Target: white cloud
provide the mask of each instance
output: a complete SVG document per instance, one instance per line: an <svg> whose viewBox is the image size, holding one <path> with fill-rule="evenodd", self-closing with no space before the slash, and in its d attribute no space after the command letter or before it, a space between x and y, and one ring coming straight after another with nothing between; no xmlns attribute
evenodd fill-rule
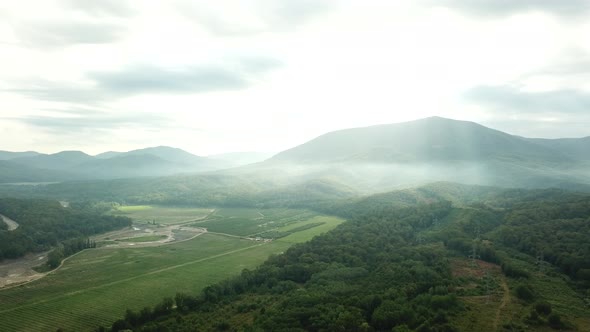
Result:
<svg viewBox="0 0 590 332"><path fill-rule="evenodd" d="M343 128L409 120L434 114L487 123L513 132L519 123L524 136L528 127L535 136L556 136L559 121L569 121L567 109L552 111L550 118L532 117L529 108L517 117L500 113L488 104L464 100L465 92L479 86L519 86L525 91L590 91L587 83L590 24L579 18L588 12L576 13L574 20L566 21L569 7L547 5L536 9L530 1L523 7L494 7L496 14L483 17L473 6L459 0L445 7L427 5L429 1L338 1L254 0L240 3L217 1L133 2L106 1L100 5L65 0L41 2L21 1L0 5L0 78L0 130L10 138L0 140L0 149L53 151L76 148L94 153L106 150L121 150L152 145L173 145L200 154L242 150L276 151L296 145L328 131ZM98 109L108 114L100 118L104 129L91 126L59 136L46 127L73 124L43 110L76 110L78 119L92 119L87 110ZM569 135L590 135L578 125ZM277 65L266 71L263 59L272 59ZM138 118L135 126L124 125L121 119ZM215 90L201 88L217 82ZM34 4L39 9L32 13L28 8ZM156 118L165 123L158 130ZM101 32L94 27L111 27Z"/></svg>

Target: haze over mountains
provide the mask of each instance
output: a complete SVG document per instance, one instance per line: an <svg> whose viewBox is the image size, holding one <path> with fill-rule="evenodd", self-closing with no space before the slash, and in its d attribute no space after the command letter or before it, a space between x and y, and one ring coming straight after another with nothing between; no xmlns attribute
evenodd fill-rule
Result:
<svg viewBox="0 0 590 332"><path fill-rule="evenodd" d="M80 151L64 151L53 154L42 154L33 152L21 153L1 152L4 159L0 161L0 167L3 171L0 177L0 182L21 182L56 181L90 179L107 179L146 176L163 176L181 173L210 171L238 165L229 161L197 156L180 149L161 146L122 152L108 152L95 156L91 156Z"/></svg>
<svg viewBox="0 0 590 332"><path fill-rule="evenodd" d="M126 152L107 152L93 157L79 151L66 151L50 155L37 154L30 152L25 156L3 152L0 166L4 171L0 177L0 182L53 181L88 179L107 179L143 176L164 176L184 173L217 171L223 174L245 176L283 183L300 183L316 179L326 180L370 192L442 180L487 185L537 187L583 187L590 182L590 137L575 139L537 139L515 136L471 122L433 117L409 122L341 130L328 133L291 149L279 153L264 162L271 154L259 153L239 153L202 157L193 155L183 150L167 147L148 148Z"/></svg>

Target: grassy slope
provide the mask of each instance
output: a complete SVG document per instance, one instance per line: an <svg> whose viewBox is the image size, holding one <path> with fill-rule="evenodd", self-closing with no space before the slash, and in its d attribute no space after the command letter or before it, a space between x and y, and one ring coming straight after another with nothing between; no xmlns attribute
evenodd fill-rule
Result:
<svg viewBox="0 0 590 332"><path fill-rule="evenodd" d="M44 278L30 284L0 292L0 330L20 331L41 330L53 330L60 327L70 330L90 330L100 324L108 324L122 316L127 308L138 310L145 306L152 306L166 296L173 296L177 292L195 293L208 285L239 273L243 268L252 268L263 262L269 255L283 252L293 243L305 241L338 225L343 220L333 217L314 217L322 219L326 224L293 234L280 240L265 244L212 234L205 234L189 241L158 247L145 248L88 250L69 259L62 268ZM252 211L241 211L248 216L260 216Z"/></svg>
<svg viewBox="0 0 590 332"><path fill-rule="evenodd" d="M140 205L133 205L131 206L122 206L117 209L114 214L126 216L133 219L136 222L142 223L154 221L159 224L173 224L186 222L200 219L206 217L211 211L211 209L199 208L175 207Z"/></svg>

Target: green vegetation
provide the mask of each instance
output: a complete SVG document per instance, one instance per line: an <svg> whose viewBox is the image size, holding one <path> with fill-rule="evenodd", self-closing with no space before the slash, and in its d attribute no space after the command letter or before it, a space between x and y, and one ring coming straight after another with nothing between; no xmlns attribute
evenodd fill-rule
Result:
<svg viewBox="0 0 590 332"><path fill-rule="evenodd" d="M475 200L455 195L455 206L437 196L448 196L448 189L441 185L439 194L429 196L429 203L403 207L380 196L345 203L349 208L342 209L343 205L324 206L351 219L334 230L303 244L293 246L282 255L271 258L255 270L246 270L239 276L205 288L200 294L180 293L174 298L177 308L165 305L170 298L140 313L132 311L113 325L114 330L132 327L134 331L155 331L159 330L188 331L198 330L347 331L468 331L577 329L581 331L590 328L590 315L588 297L590 286L583 273L590 262L581 258L590 256L586 239L590 238L590 213L589 196L551 190L545 191L491 190ZM359 204L366 207L364 215L358 208ZM576 234L561 242L569 233ZM540 250L552 254L539 255Z"/></svg>
<svg viewBox="0 0 590 332"><path fill-rule="evenodd" d="M129 238L119 239L116 241L129 242L138 242L136 243L145 242L149 242L158 241L164 239L168 238L167 237L166 235L150 235L148 236L135 237Z"/></svg>
<svg viewBox="0 0 590 332"><path fill-rule="evenodd" d="M63 257L90 246L79 246L79 242L86 243L88 236L129 226L131 222L130 218L106 215L105 212L111 208L100 204L73 204L65 209L58 201L22 199L0 199L0 213L5 215L19 223L19 227L13 231L0 231L0 260L7 258L18 258L30 252L36 252L48 250L59 245L65 248Z"/></svg>
<svg viewBox="0 0 590 332"><path fill-rule="evenodd" d="M340 218L317 216L312 218L322 218L327 227L307 229L297 238L284 239L267 243L240 239L236 237L205 233L191 240L157 247L87 250L67 260L61 268L39 280L21 287L17 287L0 291L0 330L20 331L37 330L54 330L59 327L69 331L89 330L99 325L108 325L123 314L127 308L137 311L146 306L154 306L164 297L171 297L178 292L196 293L211 284L238 274L245 268L254 268L273 254L278 254L284 251L296 241L308 241L314 236L332 229L342 222ZM249 217L259 216L257 210L228 210ZM296 210L281 210L284 218L309 212ZM60 317L57 325L55 317ZM302 220L302 224L309 220Z"/></svg>
<svg viewBox="0 0 590 332"><path fill-rule="evenodd" d="M310 211L297 211L293 213L294 210L286 209L261 209L257 210L249 209L224 208L217 210L204 221L193 224L193 226L206 228L210 231L241 236L259 236L267 238L272 238L272 236L264 236L265 232L273 231L285 226L294 224L298 226L301 221L306 221L318 214Z"/></svg>
<svg viewBox="0 0 590 332"><path fill-rule="evenodd" d="M123 215L130 218L137 223L175 224L184 223L202 219L211 213L212 209L186 207L186 206L179 207L169 206L134 205L127 205L125 206L118 206L112 213L115 215Z"/></svg>
<svg viewBox="0 0 590 332"><path fill-rule="evenodd" d="M261 191L245 195L208 196L207 200L221 200L213 213L187 206L127 206L114 213L152 222L156 214L166 223L205 227L210 231L191 240L158 247L87 250L67 260L62 268L42 279L24 286L0 291L0 330L38 330L62 328L68 331L90 329L100 325L137 331L247 330L300 331L348 330L365 331L480 331L576 329L581 331L590 329L590 261L590 247L586 241L590 236L590 196L557 190L529 190L466 186L446 183L437 183L423 187L358 198L347 197L315 199L294 191L283 191L284 195ZM306 188L322 197L329 186L316 182ZM200 211L206 213L203 219L191 219ZM269 195L269 199L256 203L252 200ZM271 242L255 241L256 237L275 240ZM317 211L347 219L319 215ZM299 206L303 209L290 209L285 206Z"/></svg>

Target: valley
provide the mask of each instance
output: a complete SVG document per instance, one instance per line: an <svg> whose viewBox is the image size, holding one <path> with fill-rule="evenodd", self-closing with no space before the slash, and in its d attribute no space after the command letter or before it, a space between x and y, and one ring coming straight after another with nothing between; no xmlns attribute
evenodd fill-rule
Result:
<svg viewBox="0 0 590 332"><path fill-rule="evenodd" d="M157 158L173 163L204 161L179 150L163 147L91 156L75 152L49 155L35 154L4 160L6 165L31 159L57 172L69 172L82 162L93 175L111 169L113 161L121 167L116 178L71 178L67 181L27 185L3 184L0 188L0 213L7 218L0 231L0 282L0 331L156 331L160 330L315 331L516 331L587 330L590 326L590 246L590 179L586 170L587 139L549 140L525 139L468 122L439 118L429 118L406 123L351 129L329 133L263 161L237 167L186 172L184 168L167 168L172 174L135 172L133 177L124 178L139 163L152 172L150 163ZM22 164L21 181L36 182L27 165ZM424 131L430 135L412 139Z"/></svg>
<svg viewBox="0 0 590 332"><path fill-rule="evenodd" d="M0 330L22 331L48 330L58 326L69 331L90 330L100 325L107 325L125 313L126 309L139 310L146 306L153 306L164 297L173 297L177 292L188 293L198 292L206 286L238 274L245 268L253 268L267 259L269 255L282 253L293 244L307 241L316 235L329 231L342 222L339 218L327 217L305 211L280 209L270 211L251 209L222 209L211 224L227 218L236 219L237 223L261 224L261 213L279 224L290 224L280 229L294 228L319 219L322 223L316 227L308 228L273 241L258 241L237 236L243 232L224 229L228 234L215 234L204 231L194 233L183 240L134 242L116 241L130 238L145 239L144 233L133 229L111 232L92 238L97 241L98 249L88 249L65 260L61 267L40 279L22 286L0 290ZM148 221L158 220L164 224L149 227L179 230L178 222L191 222L205 218L215 210L171 207L123 207L113 213L123 213L132 217L139 227L145 227ZM161 234L159 230L149 234Z"/></svg>

